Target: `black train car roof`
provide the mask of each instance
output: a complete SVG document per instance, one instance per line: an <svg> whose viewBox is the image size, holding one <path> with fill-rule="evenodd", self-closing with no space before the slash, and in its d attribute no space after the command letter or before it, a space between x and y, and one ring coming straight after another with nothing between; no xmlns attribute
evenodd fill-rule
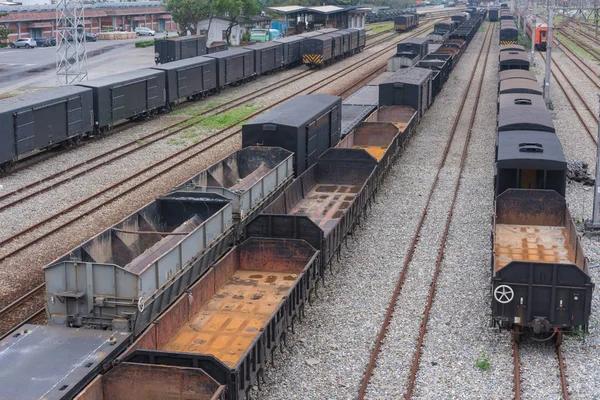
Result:
<svg viewBox="0 0 600 400"><path fill-rule="evenodd" d="M315 118L315 110L323 110L333 106L340 101L340 97L322 94L313 94L311 95L297 96L270 111L258 116L250 121L247 125L264 124L272 123L286 126L301 127L311 120Z"/></svg>
<svg viewBox="0 0 600 400"><path fill-rule="evenodd" d="M545 107L536 107L529 105L512 105L507 107L501 108L498 114L498 132L523 130L534 131L542 131L551 133L555 133L555 130L551 115Z"/></svg>
<svg viewBox="0 0 600 400"><path fill-rule="evenodd" d="M501 45L500 48L500 52L509 51L523 51L524 53L525 49L524 46L519 45L515 44L511 44L509 45Z"/></svg>
<svg viewBox="0 0 600 400"><path fill-rule="evenodd" d="M220 58L225 58L240 54L245 54L252 53L253 55L253 50L249 49L241 48L228 48L230 49L218 52L205 55L203 56L205 57L216 58L222 59Z"/></svg>
<svg viewBox="0 0 600 400"><path fill-rule="evenodd" d="M141 78L149 78L156 75L165 73L158 70L148 68L146 69L142 69L134 70L126 72L114 74L102 77L80 82L77 85L88 87L101 87L115 85Z"/></svg>
<svg viewBox="0 0 600 400"><path fill-rule="evenodd" d="M91 93L91 89L78 86L63 86L25 94L0 100L0 113L9 112L23 108L32 107L47 102L51 102L59 98L65 98L82 93L89 92Z"/></svg>
<svg viewBox="0 0 600 400"><path fill-rule="evenodd" d="M507 79L500 82L500 94L507 93L526 93L537 94L541 95L542 91L540 86L537 81L535 81L528 79L516 78L514 79Z"/></svg>
<svg viewBox="0 0 600 400"><path fill-rule="evenodd" d="M555 134L545 132L525 131L512 131L499 133L497 143L497 167L504 169L534 169L557 170L565 170L567 167L562 147L558 138Z"/></svg>
<svg viewBox="0 0 600 400"><path fill-rule="evenodd" d="M521 93L508 93L506 94L500 94L498 102L499 102L499 108L503 108L517 105L519 103L529 102L532 107L545 109L546 105L543 96L535 94Z"/></svg>
<svg viewBox="0 0 600 400"><path fill-rule="evenodd" d="M499 81L501 82L508 79L514 79L516 78L521 79L525 79L535 81L537 81L535 76L532 71L517 69L513 69L511 70L507 70L499 72Z"/></svg>
<svg viewBox="0 0 600 400"><path fill-rule="evenodd" d="M199 57L194 57L186 59L161 64L151 67L152 69L165 70L171 70L188 67L191 67L208 63L214 63L217 61L210 57L201 56L197 56Z"/></svg>
<svg viewBox="0 0 600 400"><path fill-rule="evenodd" d="M505 51L500 53L499 57L500 61L500 65L506 64L510 64L529 65L529 60L528 56L526 52L516 51Z"/></svg>

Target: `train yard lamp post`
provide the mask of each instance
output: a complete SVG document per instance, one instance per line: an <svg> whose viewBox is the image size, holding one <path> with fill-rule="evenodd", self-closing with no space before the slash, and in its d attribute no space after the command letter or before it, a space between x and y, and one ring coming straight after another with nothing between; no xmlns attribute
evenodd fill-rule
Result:
<svg viewBox="0 0 600 400"><path fill-rule="evenodd" d="M532 16L532 25L531 46L531 52L530 59L531 57L530 64L535 67L535 43L537 19L537 0L534 0Z"/></svg>
<svg viewBox="0 0 600 400"><path fill-rule="evenodd" d="M594 192L594 196L593 211L592 220L586 220L584 225L586 233L591 234L598 234L600 231L600 144L597 147L597 156L595 174ZM599 144L600 142L600 123L598 126L598 130ZM599 105L600 103L600 94L599 97Z"/></svg>
<svg viewBox="0 0 600 400"><path fill-rule="evenodd" d="M552 108L550 96L550 87L551 65L551 55L553 42L552 38L553 18L553 9L548 1L548 19L547 34L546 59L546 65L544 83L543 91L544 97L545 102L548 108Z"/></svg>

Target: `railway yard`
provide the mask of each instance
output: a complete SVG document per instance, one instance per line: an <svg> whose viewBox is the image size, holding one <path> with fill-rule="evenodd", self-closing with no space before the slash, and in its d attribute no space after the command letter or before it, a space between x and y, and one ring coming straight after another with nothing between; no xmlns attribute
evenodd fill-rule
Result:
<svg viewBox="0 0 600 400"><path fill-rule="evenodd" d="M495 292L501 279L496 265L499 217L496 175L499 99L500 22L489 21L488 9L473 10L471 17L457 24L460 43L451 35L431 58L452 63L433 102L432 87L419 93L418 110L385 100L381 86L392 81L395 91L409 81L385 71L400 42L435 34L443 17L432 16L406 32L386 31L366 35L366 43L320 69L294 65L173 106L170 111L139 118L18 162L0 178L0 398L113 399L145 398L252 399L597 399L600 395L600 320L597 289L581 326L550 329L534 335L513 334L504 323L519 332L524 314L506 319ZM593 27L572 22L558 26L552 51L551 107L548 111L567 163L585 162L594 177L597 151L600 40L594 38ZM58 360L51 384L43 383L44 366L28 377L32 361L25 354L38 331L35 325L68 325L75 343L81 330L98 332L92 353L75 345L76 361ZM600 282L600 239L583 235L583 221L592 217L595 187L567 179L565 197L572 220L548 229L576 227L588 265L581 269L594 282ZM321 127L311 150L310 137L289 147L280 144L292 123L279 122L278 118L295 119L284 104L324 105L330 125L323 141L321 122L301 121L299 130ZM377 92L378 101L345 139L332 127L347 109L332 96L346 100ZM175 273L160 263L168 258L151 258L180 239ZM546 52L535 51L535 63L527 68L543 84ZM202 228L201 248L188 258L189 249L182 243ZM376 132L395 131L394 139L374 153ZM40 366L53 344L61 352L57 333L49 334ZM286 147L267 158L257 145ZM155 278L134 269L145 262L151 264ZM561 238L570 256L578 241ZM302 103L302 95L327 95ZM242 206L232 200L249 193ZM219 161L235 152L236 161ZM360 144L361 133L373 140ZM519 147L543 145L527 142Z"/></svg>

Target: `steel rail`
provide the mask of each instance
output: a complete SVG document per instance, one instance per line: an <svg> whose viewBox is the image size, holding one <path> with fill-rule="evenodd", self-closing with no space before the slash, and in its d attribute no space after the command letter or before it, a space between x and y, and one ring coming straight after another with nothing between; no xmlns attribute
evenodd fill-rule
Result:
<svg viewBox="0 0 600 400"><path fill-rule="evenodd" d="M390 324L395 309L396 303L402 289L408 271L408 267L412 260L416 247L419 242L421 237L421 233L427 213L443 168L445 164L452 143L457 130L458 124L471 88L477 68L472 69L468 84L464 93L447 142L442 155L440 163L418 223L417 228L410 244L409 249L388 306L386 314L378 335L358 393L358 399L362 400L365 398L367 389L375 367L380 352L387 333L387 329ZM475 64L477 67L486 44L484 39ZM489 24L487 29L485 38L487 39L489 33L495 24Z"/></svg>
<svg viewBox="0 0 600 400"><path fill-rule="evenodd" d="M560 346L556 346L556 348L555 348L559 365L559 369L561 382L561 385L563 400L569 400L568 386L566 376L566 372L564 362L562 355L561 347Z"/></svg>
<svg viewBox="0 0 600 400"><path fill-rule="evenodd" d="M514 386L515 400L521 400L521 392L520 383L521 385L520 368L519 345L517 341L513 340L513 352L514 368L513 372L514 380Z"/></svg>

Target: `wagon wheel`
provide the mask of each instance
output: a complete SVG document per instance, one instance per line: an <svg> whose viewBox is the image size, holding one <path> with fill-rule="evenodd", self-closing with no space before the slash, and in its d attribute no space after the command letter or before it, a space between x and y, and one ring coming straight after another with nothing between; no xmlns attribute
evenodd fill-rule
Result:
<svg viewBox="0 0 600 400"><path fill-rule="evenodd" d="M493 293L496 301L502 304L506 304L511 302L513 300L514 296L514 292L512 288L510 286L506 285L500 285L495 288L495 289Z"/></svg>

